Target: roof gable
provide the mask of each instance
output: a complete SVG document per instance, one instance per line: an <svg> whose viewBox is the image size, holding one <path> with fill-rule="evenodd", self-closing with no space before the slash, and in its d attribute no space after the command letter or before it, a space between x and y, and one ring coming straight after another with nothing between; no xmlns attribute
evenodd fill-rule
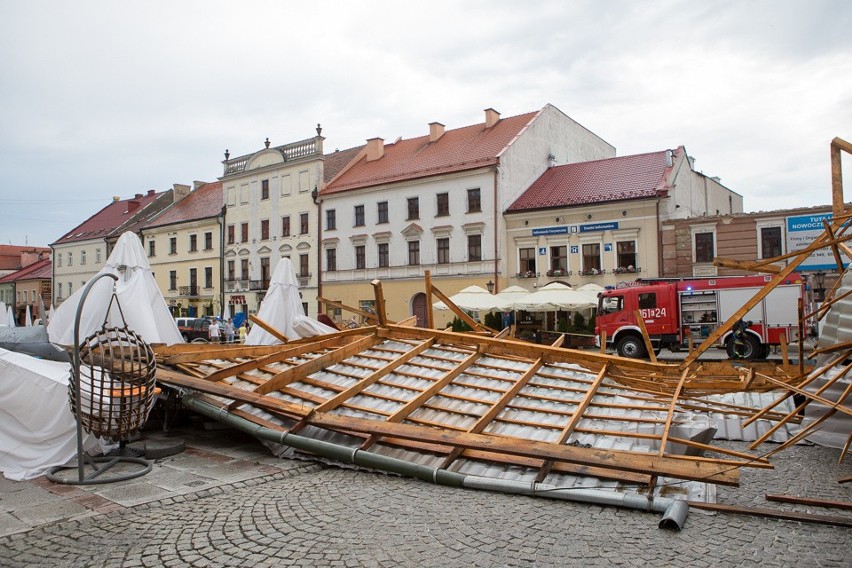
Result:
<svg viewBox="0 0 852 568"><path fill-rule="evenodd" d="M204 183L175 204L168 207L146 224L144 228L150 228L191 221L215 217L220 214L223 206L222 182Z"/></svg>
<svg viewBox="0 0 852 568"><path fill-rule="evenodd" d="M366 155L359 156L358 161L328 184L322 193L326 195L359 188L473 169L496 164L500 155L521 131L538 115L537 111L501 119L490 128L483 123L445 131L437 140L431 141L429 135L398 141L384 145L384 155L378 159L369 162Z"/></svg>
<svg viewBox="0 0 852 568"><path fill-rule="evenodd" d="M44 259L29 266L0 278L0 283L14 282L19 280L38 279L50 279L52 276L52 263L51 259Z"/></svg>
<svg viewBox="0 0 852 568"><path fill-rule="evenodd" d="M145 194L138 194L133 198L122 200L114 201L93 215L88 219L58 239L54 244L62 244L72 242L106 238L118 228L125 225L165 192L157 193L152 190Z"/></svg>
<svg viewBox="0 0 852 568"><path fill-rule="evenodd" d="M669 190L668 178L672 171L672 155L669 150L563 165L549 168L508 208L507 212L589 204L622 200L654 197ZM678 158L685 152L682 146L675 151Z"/></svg>

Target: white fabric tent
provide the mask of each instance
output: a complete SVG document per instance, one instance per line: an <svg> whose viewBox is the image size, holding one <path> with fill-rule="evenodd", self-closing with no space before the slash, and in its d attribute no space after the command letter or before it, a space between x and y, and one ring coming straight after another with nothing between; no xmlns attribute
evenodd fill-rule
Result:
<svg viewBox="0 0 852 568"><path fill-rule="evenodd" d="M7 306L5 317L6 319L6 324L11 327L16 327L13 310L11 306Z"/></svg>
<svg viewBox="0 0 852 568"><path fill-rule="evenodd" d="M281 258L273 271L269 287L258 311L258 318L269 324L290 339L333 333L337 330L306 316L299 296L298 283L291 261L287 258ZM246 345L271 345L282 342L257 325L253 325L246 338Z"/></svg>
<svg viewBox="0 0 852 568"><path fill-rule="evenodd" d="M510 286L500 292L496 295L497 297L514 303L514 301L526 295L530 294L529 290L520 286ZM512 308L510 306L506 311Z"/></svg>
<svg viewBox="0 0 852 568"><path fill-rule="evenodd" d="M30 479L42 475L51 467L64 464L76 456L77 449L75 416L71 411L68 393L68 383L70 375L70 364L39 359L0 348L0 469L6 478L16 480ZM113 447L84 432L83 445L85 451L96 450L101 453Z"/></svg>
<svg viewBox="0 0 852 568"><path fill-rule="evenodd" d="M471 311L492 311L496 310L500 311L512 309L510 301L490 293L485 289L475 285L464 288L456 294L449 296L449 299L461 309ZM444 302L439 301L433 304L434 308L440 310L447 310L449 309Z"/></svg>
<svg viewBox="0 0 852 568"><path fill-rule="evenodd" d="M31 305L27 304L25 310L25 325L26 327L30 327L33 325L30 306Z"/></svg>
<svg viewBox="0 0 852 568"><path fill-rule="evenodd" d="M169 345L183 342L178 328L154 279L142 245L135 233L125 232L118 240L114 249L98 274L109 273L116 275L119 279L115 284L116 293L128 327L137 333L148 343L164 343ZM101 278L93 286L86 300L81 316L79 336L81 340L102 327L111 298L114 281L110 278ZM74 323L77 309L82 297L85 286L75 292L56 309L48 329L50 341L62 345L74 345ZM122 326L122 319L118 308L113 302L107 321L109 326Z"/></svg>
<svg viewBox="0 0 852 568"><path fill-rule="evenodd" d="M593 307L597 304L586 294L573 289L569 286L558 282L552 282L530 294L517 299L512 305L513 309L531 312L570 311L577 311Z"/></svg>
<svg viewBox="0 0 852 568"><path fill-rule="evenodd" d="M0 327L8 326L8 323L6 315L7 314L7 310L6 306L4 302L0 301Z"/></svg>

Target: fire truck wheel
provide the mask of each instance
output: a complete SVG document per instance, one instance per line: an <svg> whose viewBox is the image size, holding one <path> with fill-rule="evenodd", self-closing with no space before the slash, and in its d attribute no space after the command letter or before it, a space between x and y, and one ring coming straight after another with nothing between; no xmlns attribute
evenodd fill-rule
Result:
<svg viewBox="0 0 852 568"><path fill-rule="evenodd" d="M741 345L736 345L732 335L726 342L726 350L729 358L734 359L754 360L759 358L762 350L760 342L754 337L750 335L746 335Z"/></svg>
<svg viewBox="0 0 852 568"><path fill-rule="evenodd" d="M616 349L619 356L629 358L641 358L645 356L646 352L644 344L641 338L631 335L627 335L618 340Z"/></svg>

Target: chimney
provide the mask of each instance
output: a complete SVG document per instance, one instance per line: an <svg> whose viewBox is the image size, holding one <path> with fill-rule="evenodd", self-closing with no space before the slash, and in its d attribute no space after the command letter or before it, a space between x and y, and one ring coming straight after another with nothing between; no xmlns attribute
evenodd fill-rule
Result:
<svg viewBox="0 0 852 568"><path fill-rule="evenodd" d="M383 157L384 153L384 140L381 138L372 138L367 140L367 162L374 161L379 159Z"/></svg>
<svg viewBox="0 0 852 568"><path fill-rule="evenodd" d="M153 196L155 194L155 190L152 189L147 191L147 196Z"/></svg>
<svg viewBox="0 0 852 568"><path fill-rule="evenodd" d="M139 193L138 193L136 194L135 195L135 199L139 199L143 197L143 194Z"/></svg>
<svg viewBox="0 0 852 568"><path fill-rule="evenodd" d="M485 109L485 124L486 128L491 128L499 122L500 118L500 113L492 108L487 108L489 109Z"/></svg>
<svg viewBox="0 0 852 568"><path fill-rule="evenodd" d="M429 123L429 142L434 142L438 140L444 133L445 129L445 125L438 122Z"/></svg>
<svg viewBox="0 0 852 568"><path fill-rule="evenodd" d="M136 199L132 199L127 201L127 209L126 213L130 213L137 210L141 206L141 202L137 200L143 196L140 194L136 194Z"/></svg>
<svg viewBox="0 0 852 568"><path fill-rule="evenodd" d="M191 189L189 185L175 183L173 186L173 203L177 203L186 197L190 194Z"/></svg>
<svg viewBox="0 0 852 568"><path fill-rule="evenodd" d="M195 180L193 183L192 190L194 191L200 188L201 186L206 185L207 182Z"/></svg>

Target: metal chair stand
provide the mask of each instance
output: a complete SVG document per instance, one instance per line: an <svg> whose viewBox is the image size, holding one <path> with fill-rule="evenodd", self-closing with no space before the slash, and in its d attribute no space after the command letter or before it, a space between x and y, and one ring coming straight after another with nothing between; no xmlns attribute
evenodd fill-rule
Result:
<svg viewBox="0 0 852 568"><path fill-rule="evenodd" d="M92 286L102 277L110 277L117 282L118 276L104 273L91 280L83 291L76 313L74 332L75 344L69 386L69 396L77 427L77 462L51 468L46 476L52 482L73 485L103 484L136 478L151 472L152 464L127 448L127 441L131 434L143 426L154 403L156 362L150 346L137 334L128 328L114 289L102 328L80 342L79 337L80 320L83 306ZM83 449L83 429L89 433L107 440L119 442L119 448L104 456L90 456ZM114 301L124 322L124 327L107 327L111 306ZM77 476L59 475L60 471L77 469Z"/></svg>

